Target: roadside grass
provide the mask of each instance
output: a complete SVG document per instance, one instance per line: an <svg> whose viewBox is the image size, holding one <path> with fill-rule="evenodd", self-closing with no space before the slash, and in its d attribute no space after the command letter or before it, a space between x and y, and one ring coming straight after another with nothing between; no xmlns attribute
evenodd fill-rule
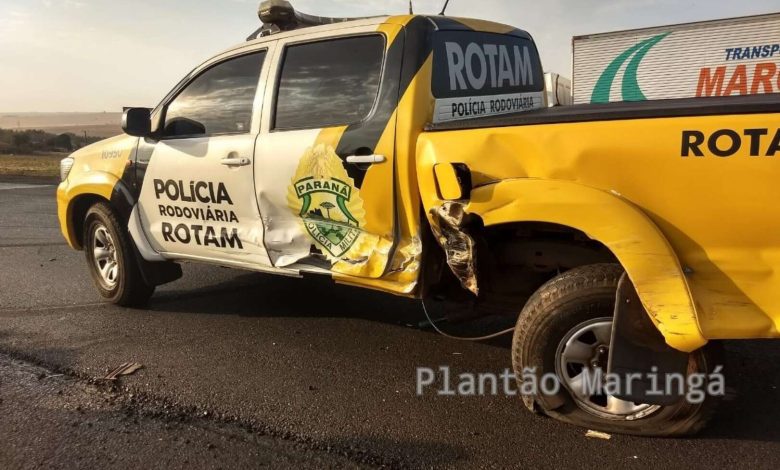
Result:
<svg viewBox="0 0 780 470"><path fill-rule="evenodd" d="M57 177L59 174L59 161L68 155L65 153L52 153L50 154L26 155L4 155L0 154L0 176L27 176L50 177Z"/></svg>

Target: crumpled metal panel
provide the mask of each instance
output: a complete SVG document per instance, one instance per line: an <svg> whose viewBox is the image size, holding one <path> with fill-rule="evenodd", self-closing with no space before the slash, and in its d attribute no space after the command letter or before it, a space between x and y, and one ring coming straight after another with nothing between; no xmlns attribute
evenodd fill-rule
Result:
<svg viewBox="0 0 780 470"><path fill-rule="evenodd" d="M472 237L462 230L465 214L464 205L458 202L448 201L439 206L432 208L430 212L431 218L431 227L438 243L444 249L447 263L453 273L460 281L462 286L475 295L479 294L479 289L476 274L476 260L475 243Z"/></svg>

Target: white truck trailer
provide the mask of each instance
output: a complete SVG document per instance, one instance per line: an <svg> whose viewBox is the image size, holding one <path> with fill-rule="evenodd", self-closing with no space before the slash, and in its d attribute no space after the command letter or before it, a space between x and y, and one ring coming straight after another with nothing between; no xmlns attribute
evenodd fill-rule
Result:
<svg viewBox="0 0 780 470"><path fill-rule="evenodd" d="M769 14L579 36L573 38L573 71L574 103L602 103L618 101L637 101L678 98L749 95L780 92L780 13Z"/></svg>

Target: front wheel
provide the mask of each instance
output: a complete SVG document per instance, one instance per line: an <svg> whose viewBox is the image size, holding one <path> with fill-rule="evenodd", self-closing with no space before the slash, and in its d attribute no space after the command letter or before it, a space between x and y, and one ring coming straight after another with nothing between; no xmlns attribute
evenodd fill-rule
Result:
<svg viewBox="0 0 780 470"><path fill-rule="evenodd" d="M144 305L152 295L155 288L144 281L139 269L127 230L122 225L109 205L105 203L97 203L90 208L85 217L83 247L92 278L101 296L109 301L118 305L132 307Z"/></svg>
<svg viewBox="0 0 780 470"><path fill-rule="evenodd" d="M718 397L708 396L700 403L691 403L684 398L674 405L664 406L630 402L601 392L587 393L581 383L599 372L606 373L617 285L624 271L618 264L600 264L579 267L555 277L544 285L531 297L521 313L515 331L512 348L514 369L521 386L524 372L532 371L537 378L553 373L561 386L556 394L537 393L522 396L526 406L561 421L591 429L617 433L651 436L691 435L701 429L712 414ZM711 373L714 368L714 350L710 348L697 350L689 356L688 373Z"/></svg>

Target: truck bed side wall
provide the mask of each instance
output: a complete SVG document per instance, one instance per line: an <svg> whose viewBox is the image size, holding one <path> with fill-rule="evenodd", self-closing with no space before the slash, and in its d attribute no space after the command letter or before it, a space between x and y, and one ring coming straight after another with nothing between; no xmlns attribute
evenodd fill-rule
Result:
<svg viewBox="0 0 780 470"><path fill-rule="evenodd" d="M780 155L780 139L777 114L747 114L583 122L477 129L426 133L421 138L418 148L418 169L421 185L434 185L432 165L438 162L461 162L470 166L474 187L490 188L500 181L531 178L556 182L568 182L605 193L635 206L658 228L674 251L686 275L701 332L706 339L776 337L780 335L780 298L777 288L780 283L780 216L776 202L780 194L780 166L776 160ZM422 191L426 210L440 203L433 192ZM667 306L666 318L673 322L678 315L673 306ZM619 225L626 222L617 217L610 224ZM521 200L527 196L521 192L512 197ZM698 145L683 147L684 140Z"/></svg>

